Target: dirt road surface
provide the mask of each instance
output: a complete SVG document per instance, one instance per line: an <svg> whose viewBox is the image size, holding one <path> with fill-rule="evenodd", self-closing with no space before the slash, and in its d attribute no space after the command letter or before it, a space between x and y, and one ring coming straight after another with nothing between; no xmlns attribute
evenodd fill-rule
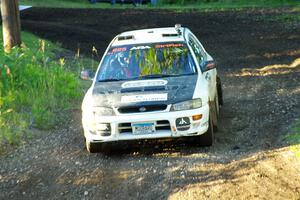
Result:
<svg viewBox="0 0 300 200"><path fill-rule="evenodd" d="M290 150L285 140L285 136L300 113L300 22L282 22L274 20L283 14L300 14L289 9L273 10L256 10L216 12L193 12L185 13L172 11L128 10L100 10L44 9L33 8L22 13L22 25L24 30L30 31L42 37L62 44L62 46L74 52L80 47L81 51L89 56L94 45L101 55L111 39L119 32L134 29L165 26L172 26L176 23L180 23L190 28L200 39L207 50L217 59L219 73L223 81L224 97L224 105L221 110L220 125L219 131L215 135L215 141L212 147L203 148L193 146L187 141L172 143L153 142L125 150L118 150L112 154L88 154L84 147L80 122L80 111L74 111L73 118L66 119L64 127L34 139L18 149L0 158L0 199L156 199L300 199L300 160Z"/></svg>

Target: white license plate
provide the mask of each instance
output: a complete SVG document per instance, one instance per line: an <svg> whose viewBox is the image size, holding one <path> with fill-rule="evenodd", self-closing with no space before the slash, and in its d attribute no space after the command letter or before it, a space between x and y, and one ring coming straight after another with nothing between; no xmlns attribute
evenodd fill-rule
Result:
<svg viewBox="0 0 300 200"><path fill-rule="evenodd" d="M146 122L142 123L132 123L132 126L133 134L150 134L155 132L155 126L154 122Z"/></svg>

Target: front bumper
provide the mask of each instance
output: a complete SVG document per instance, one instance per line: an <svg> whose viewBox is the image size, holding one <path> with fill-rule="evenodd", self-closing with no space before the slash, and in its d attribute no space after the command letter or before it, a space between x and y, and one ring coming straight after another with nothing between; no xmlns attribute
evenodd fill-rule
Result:
<svg viewBox="0 0 300 200"><path fill-rule="evenodd" d="M129 140L150 139L167 138L188 136L192 136L204 134L208 129L209 112L209 108L208 104L200 108L191 110L179 111L165 112L167 111L159 112L138 113L130 114L125 114L114 116L102 116L96 119L97 124L110 124L111 129L110 131L110 135L106 136L102 136L97 132L93 132L89 131L84 118L84 116L82 120L84 132L85 137L88 142L95 143L111 142L116 141ZM142 123L144 122L153 122L157 125L156 131L150 134L133 134L130 129L123 130L120 126L126 124L130 126L133 123ZM180 132L176 126L176 119L188 117L190 121L190 125L188 129ZM192 116L201 114L202 118L198 120L193 120ZM165 128L161 128L162 125ZM160 124L163 123L164 125Z"/></svg>

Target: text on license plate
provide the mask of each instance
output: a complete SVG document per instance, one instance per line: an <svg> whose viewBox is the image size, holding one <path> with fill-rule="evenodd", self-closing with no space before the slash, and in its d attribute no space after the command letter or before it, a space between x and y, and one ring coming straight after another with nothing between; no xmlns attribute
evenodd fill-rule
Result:
<svg viewBox="0 0 300 200"><path fill-rule="evenodd" d="M133 134L150 134L155 132L155 126L154 122L146 122L142 123L132 123L132 128Z"/></svg>

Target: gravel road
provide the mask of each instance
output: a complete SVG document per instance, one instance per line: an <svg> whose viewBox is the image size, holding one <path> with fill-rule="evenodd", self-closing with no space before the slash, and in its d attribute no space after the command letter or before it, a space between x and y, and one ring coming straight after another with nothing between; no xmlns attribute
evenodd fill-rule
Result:
<svg viewBox="0 0 300 200"><path fill-rule="evenodd" d="M141 27L153 27L171 25L179 22L191 28L204 44L207 49L217 60L219 73L223 81L224 91L224 105L221 109L220 128L215 137L214 146L203 148L194 146L188 141L164 142L154 142L132 146L128 149L122 149L116 144L112 154L88 154L85 149L81 130L79 110L73 110L71 118L65 121L65 126L37 137L14 151L0 157L0 199L156 199L300 199L300 161L289 148L284 138L300 113L300 22L283 23L273 20L282 14L300 14L289 9L277 10L253 10L200 13L196 12L182 13L171 11L111 10L41 9L35 8L22 13L23 29L27 30L53 41L60 42L66 48L75 52L78 45L75 41L79 41L83 50L88 55L90 47L94 45L102 52L114 33L129 29ZM86 32L99 34L99 37L87 37Z"/></svg>

